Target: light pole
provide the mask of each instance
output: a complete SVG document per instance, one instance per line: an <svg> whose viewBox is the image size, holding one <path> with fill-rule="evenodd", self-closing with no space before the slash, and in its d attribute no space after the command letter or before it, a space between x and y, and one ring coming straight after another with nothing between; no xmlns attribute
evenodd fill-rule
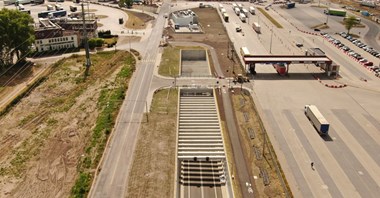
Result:
<svg viewBox="0 0 380 198"><path fill-rule="evenodd" d="M272 25L271 33L270 46L270 55L271 53L272 45L273 31L273 27Z"/></svg>

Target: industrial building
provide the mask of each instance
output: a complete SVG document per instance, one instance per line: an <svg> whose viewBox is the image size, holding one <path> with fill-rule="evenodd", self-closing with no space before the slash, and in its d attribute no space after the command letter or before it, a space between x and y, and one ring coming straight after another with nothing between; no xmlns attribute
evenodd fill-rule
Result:
<svg viewBox="0 0 380 198"><path fill-rule="evenodd" d="M199 24L199 20L197 15L191 10L188 10L184 11L180 11L172 13L172 17L171 18L176 26L183 27L187 27L190 25L194 25Z"/></svg>

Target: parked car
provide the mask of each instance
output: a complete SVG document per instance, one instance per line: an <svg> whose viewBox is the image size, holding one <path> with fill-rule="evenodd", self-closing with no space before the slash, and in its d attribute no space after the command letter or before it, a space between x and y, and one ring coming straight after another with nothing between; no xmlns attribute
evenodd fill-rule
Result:
<svg viewBox="0 0 380 198"><path fill-rule="evenodd" d="M366 66L373 66L373 62L367 62L363 64Z"/></svg>
<svg viewBox="0 0 380 198"><path fill-rule="evenodd" d="M359 60L359 62L364 63L368 62L368 60L364 58L363 58Z"/></svg>

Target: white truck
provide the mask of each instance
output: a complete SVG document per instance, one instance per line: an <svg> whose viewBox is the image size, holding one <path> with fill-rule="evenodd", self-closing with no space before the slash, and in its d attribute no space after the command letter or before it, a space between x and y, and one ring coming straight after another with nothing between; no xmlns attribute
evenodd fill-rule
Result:
<svg viewBox="0 0 380 198"><path fill-rule="evenodd" d="M233 10L236 10L234 9L238 7L236 3L233 3L232 6Z"/></svg>
<svg viewBox="0 0 380 198"><path fill-rule="evenodd" d="M221 14L226 13L226 10L223 8L220 10Z"/></svg>
<svg viewBox="0 0 380 198"><path fill-rule="evenodd" d="M241 11L241 13L244 13L247 18L249 17L249 13L248 10L247 10L243 8Z"/></svg>
<svg viewBox="0 0 380 198"><path fill-rule="evenodd" d="M249 8L249 12L253 15L255 15L255 8L251 6Z"/></svg>
<svg viewBox="0 0 380 198"><path fill-rule="evenodd" d="M241 11L243 9L243 5L242 4L238 4L238 7Z"/></svg>
<svg viewBox="0 0 380 198"><path fill-rule="evenodd" d="M253 28L257 33L261 33L261 27L257 22L253 22L252 25Z"/></svg>
<svg viewBox="0 0 380 198"><path fill-rule="evenodd" d="M225 7L221 4L219 4L219 10L225 9L223 8Z"/></svg>
<svg viewBox="0 0 380 198"><path fill-rule="evenodd" d="M240 13L239 17L242 22L245 23L246 21L246 15L244 13Z"/></svg>
<svg viewBox="0 0 380 198"><path fill-rule="evenodd" d="M235 8L234 10L235 14L239 16L240 14L240 9L239 8Z"/></svg>
<svg viewBox="0 0 380 198"><path fill-rule="evenodd" d="M327 135L328 133L329 128L329 124L327 121L315 105L305 105L304 110L305 114L310 121L317 130L320 135Z"/></svg>

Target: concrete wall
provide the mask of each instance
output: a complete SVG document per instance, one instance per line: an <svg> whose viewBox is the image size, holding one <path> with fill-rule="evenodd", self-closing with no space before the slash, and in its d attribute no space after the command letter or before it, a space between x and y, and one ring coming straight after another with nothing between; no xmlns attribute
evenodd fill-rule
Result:
<svg viewBox="0 0 380 198"><path fill-rule="evenodd" d="M184 61L196 61L196 60L200 61L204 60L205 62L207 59L207 55L205 50L181 50L181 60Z"/></svg>

